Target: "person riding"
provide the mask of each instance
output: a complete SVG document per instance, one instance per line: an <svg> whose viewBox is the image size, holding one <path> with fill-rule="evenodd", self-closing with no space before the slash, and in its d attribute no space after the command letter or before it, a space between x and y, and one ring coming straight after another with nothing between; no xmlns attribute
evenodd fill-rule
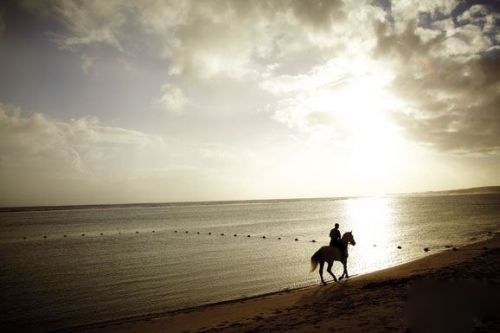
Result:
<svg viewBox="0 0 500 333"><path fill-rule="evenodd" d="M331 239L330 242L330 246L338 248L342 257L344 257L345 253L344 245L341 241L341 235L339 229L339 224L335 222L335 226L333 230L332 228L329 235Z"/></svg>

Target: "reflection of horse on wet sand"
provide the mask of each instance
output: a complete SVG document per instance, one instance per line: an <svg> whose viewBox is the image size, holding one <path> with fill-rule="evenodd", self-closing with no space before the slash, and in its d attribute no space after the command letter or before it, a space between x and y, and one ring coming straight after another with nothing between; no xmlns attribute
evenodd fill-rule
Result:
<svg viewBox="0 0 500 333"><path fill-rule="evenodd" d="M340 250L336 247L330 246L322 246L319 250L315 252L311 258L311 273L315 270L319 262L320 267L319 270L321 281L324 286L326 283L323 278L323 268L325 261L328 265L327 267L327 271L332 276L335 282L337 282L337 279L331 270L334 261L340 261L343 265L343 272L339 279L341 281L344 277L349 278L347 269L348 247L349 244L354 245L356 244L352 232L345 232L340 241L344 245L345 251L345 256L342 258Z"/></svg>

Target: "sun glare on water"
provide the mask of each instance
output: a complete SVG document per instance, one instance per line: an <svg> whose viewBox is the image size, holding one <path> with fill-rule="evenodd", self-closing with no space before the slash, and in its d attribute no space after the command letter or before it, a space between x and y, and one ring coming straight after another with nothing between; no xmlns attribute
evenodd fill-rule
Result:
<svg viewBox="0 0 500 333"><path fill-rule="evenodd" d="M345 203L345 213L347 225L352 227L356 242L356 253L363 253L362 257L358 258L362 261L361 265L368 271L379 268L388 262L390 256L389 251L382 250L392 238L394 231L394 221L390 198L376 197L370 198L360 198L347 200Z"/></svg>

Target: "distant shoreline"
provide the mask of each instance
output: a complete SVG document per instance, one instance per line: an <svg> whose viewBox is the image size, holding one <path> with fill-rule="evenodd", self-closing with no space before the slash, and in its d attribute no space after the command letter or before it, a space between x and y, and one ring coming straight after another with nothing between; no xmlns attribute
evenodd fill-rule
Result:
<svg viewBox="0 0 500 333"><path fill-rule="evenodd" d="M343 200L357 198L376 197L378 196L342 196L338 197L295 198L271 199L230 200L210 201L191 201L169 202L137 203L98 204L68 205L26 206L0 207L0 213L7 212L24 212L47 211L73 210L86 209L95 209L139 207L160 207L183 206L214 205L227 205L250 204L256 204L282 202L288 202L308 200L320 201ZM397 196L406 197L441 196L458 195L491 194L500 193L500 186L488 186L484 187L479 187L463 189L448 190L405 193L394 193L379 195L382 197L393 197Z"/></svg>

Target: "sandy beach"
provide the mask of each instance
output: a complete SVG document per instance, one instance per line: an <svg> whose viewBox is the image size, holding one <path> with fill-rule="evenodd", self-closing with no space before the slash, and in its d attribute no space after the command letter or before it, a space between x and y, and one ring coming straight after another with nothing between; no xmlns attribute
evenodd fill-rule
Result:
<svg viewBox="0 0 500 333"><path fill-rule="evenodd" d="M284 331L307 332L314 331L337 332L385 332L389 331L410 332L499 332L500 305L498 272L500 268L500 238L498 234L491 239L459 248L451 248L405 264L376 272L353 277L340 283L329 282L326 286L316 285L302 288L171 312L102 323L71 329L71 331L90 332L276 332Z"/></svg>

